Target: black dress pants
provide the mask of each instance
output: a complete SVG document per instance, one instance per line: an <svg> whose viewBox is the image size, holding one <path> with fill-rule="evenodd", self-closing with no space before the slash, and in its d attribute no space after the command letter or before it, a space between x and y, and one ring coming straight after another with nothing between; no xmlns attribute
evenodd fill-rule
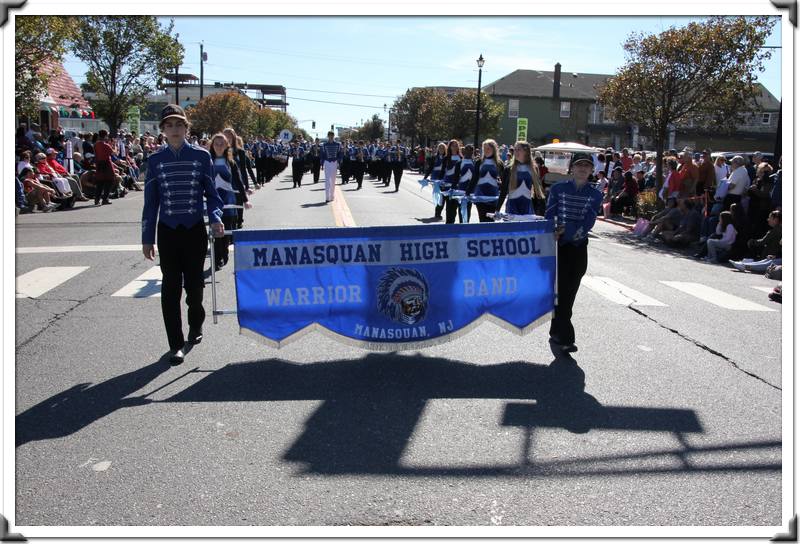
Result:
<svg viewBox="0 0 800 544"><path fill-rule="evenodd" d="M474 203L478 212L479 222L491 222L495 221L486 214L495 213L496 209L496 203L482 203Z"/></svg>
<svg viewBox="0 0 800 544"><path fill-rule="evenodd" d="M581 280L587 269L588 242L579 246L568 244L558 245L557 278L557 302L549 333L552 339L561 344L573 344L575 340L575 332L571 321L573 305L580 285Z"/></svg>
<svg viewBox="0 0 800 544"><path fill-rule="evenodd" d="M403 172L403 168L402 165L392 166L392 172L394 176L395 191L399 191L399 187Z"/></svg>
<svg viewBox="0 0 800 544"><path fill-rule="evenodd" d="M312 158L311 169L312 174L314 183L318 183L320 176L320 167L321 165L319 156L316 158Z"/></svg>
<svg viewBox="0 0 800 544"><path fill-rule="evenodd" d="M203 302L204 276L203 271L208 245L205 223L201 221L189 228L181 226L173 229L159 222L157 229L157 244L162 275L161 299L162 313L170 349L175 350L182 348L185 343L183 331L180 305L182 287L186 292L186 303L188 307L188 322L191 330L201 330L205 317Z"/></svg>
<svg viewBox="0 0 800 544"><path fill-rule="evenodd" d="M304 161L295 158L292 162L292 167L293 187L300 187L304 171Z"/></svg>

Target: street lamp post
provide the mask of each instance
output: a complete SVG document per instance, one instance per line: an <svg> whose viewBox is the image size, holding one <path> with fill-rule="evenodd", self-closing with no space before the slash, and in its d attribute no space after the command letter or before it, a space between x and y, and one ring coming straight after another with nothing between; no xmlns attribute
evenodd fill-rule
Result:
<svg viewBox="0 0 800 544"><path fill-rule="evenodd" d="M474 146L477 151L478 146L480 123L481 95L481 86L482 68L484 64L484 59L481 54L477 60L477 64L479 68L479 75L477 91L477 105L476 114L475 133Z"/></svg>

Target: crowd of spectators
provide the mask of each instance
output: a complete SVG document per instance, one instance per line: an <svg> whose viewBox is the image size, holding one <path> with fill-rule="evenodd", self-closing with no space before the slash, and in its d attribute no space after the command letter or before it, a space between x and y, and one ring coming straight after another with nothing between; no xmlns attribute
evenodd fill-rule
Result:
<svg viewBox="0 0 800 544"><path fill-rule="evenodd" d="M141 191L147 156L163 145L163 136L146 133L140 136L122 131L110 137L106 131L65 134L64 130L52 130L46 137L37 124L20 124L15 134L16 178L16 205L18 213L47 212L72 208L76 202L89 202L94 197L96 206L99 202L96 149L100 140L110 147L111 174L113 178L108 189L108 195L103 194L103 204L110 204L109 199L123 198L129 191Z"/></svg>

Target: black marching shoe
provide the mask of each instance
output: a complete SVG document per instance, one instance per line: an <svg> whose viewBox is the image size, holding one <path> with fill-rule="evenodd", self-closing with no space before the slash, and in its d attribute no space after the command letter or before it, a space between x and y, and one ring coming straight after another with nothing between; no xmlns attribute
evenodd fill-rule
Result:
<svg viewBox="0 0 800 544"><path fill-rule="evenodd" d="M172 353L169 359L169 363L173 365L178 365L184 362L185 355L183 349L178 349L171 352Z"/></svg>
<svg viewBox="0 0 800 544"><path fill-rule="evenodd" d="M190 329L188 337L188 343L195 345L201 343L203 337L203 333L201 328L196 330Z"/></svg>
<svg viewBox="0 0 800 544"><path fill-rule="evenodd" d="M573 353L578 351L577 346L573 343L563 343L559 338L551 337L549 341L553 345L564 353Z"/></svg>

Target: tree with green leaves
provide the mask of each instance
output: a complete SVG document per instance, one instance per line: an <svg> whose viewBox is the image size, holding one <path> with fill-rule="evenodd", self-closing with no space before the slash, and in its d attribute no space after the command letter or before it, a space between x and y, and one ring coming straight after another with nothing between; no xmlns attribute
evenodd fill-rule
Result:
<svg viewBox="0 0 800 544"><path fill-rule="evenodd" d="M746 114L757 111L757 97L756 75L764 70L763 61L770 58L770 51L762 48L778 18L766 16L750 17L741 16L731 17L716 16L681 27L672 27L658 34L633 33L623 44L627 59L625 64L599 91L599 102L612 112L615 120L638 125L652 135L657 153L656 171L657 187L661 187L663 150L670 127L685 125L691 122L709 129L725 132L734 130Z"/></svg>
<svg viewBox="0 0 800 544"><path fill-rule="evenodd" d="M431 97L435 92L433 88L420 87L407 90L404 94L395 101L393 105L394 114L393 119L400 133L421 140L425 134L423 133L424 122L424 118L422 114L422 107Z"/></svg>
<svg viewBox="0 0 800 544"><path fill-rule="evenodd" d="M463 142L472 142L475 135L475 124L477 100L476 90L465 90L457 91L449 100L449 123L450 137L459 139ZM479 146L481 141L487 137L496 137L500 127L500 123L504 113L503 105L494 101L488 94L481 92L481 99Z"/></svg>
<svg viewBox="0 0 800 544"><path fill-rule="evenodd" d="M44 68L47 63L62 63L70 39L75 36L76 28L75 18L59 16L41 16L21 15L16 17L15 40L15 115L37 119L40 101L46 95L50 78L53 74Z"/></svg>
<svg viewBox="0 0 800 544"><path fill-rule="evenodd" d="M172 35L174 25L172 21L165 27L161 26L155 16L83 16L75 18L77 27L73 43L74 54L88 65L86 87L96 94L96 98L90 100L95 111L109 126L111 133L115 132L124 120L130 106L143 106L146 95L154 90L159 79L182 63L185 48L178 42L178 34Z"/></svg>
<svg viewBox="0 0 800 544"><path fill-rule="evenodd" d="M206 96L193 107L187 109L187 115L192 125L192 131L197 134L204 134L213 135L227 127L231 127L245 139L251 135L257 124L257 119L261 120L264 116L258 117L259 111L251 99L244 95L235 91L217 93ZM276 127L278 122L276 119L272 127Z"/></svg>
<svg viewBox="0 0 800 544"><path fill-rule="evenodd" d="M360 140L371 141L377 139L383 139L385 132L384 122L378 114L373 114L372 118L367 121L353 133L352 138L356 140Z"/></svg>

